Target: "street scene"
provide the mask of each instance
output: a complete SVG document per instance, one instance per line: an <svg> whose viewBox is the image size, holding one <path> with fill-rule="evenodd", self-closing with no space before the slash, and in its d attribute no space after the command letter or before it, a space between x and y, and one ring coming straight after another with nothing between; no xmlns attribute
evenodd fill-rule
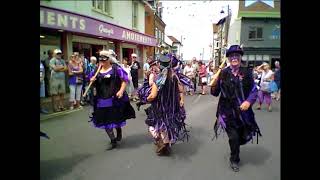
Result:
<svg viewBox="0 0 320 180"><path fill-rule="evenodd" d="M109 143L108 138L103 130L97 130L88 122L87 118L89 111L86 109L75 113L44 121L40 123L40 129L48 134L50 140L40 139L40 176L42 180L57 179L112 179L116 180L147 179L157 180L164 179L176 179L191 180L198 179L205 180L209 179L244 180L250 179L269 180L280 180L280 109L278 101L273 104L274 110L270 114L267 110L255 111L258 123L261 127L262 135L257 145L255 138L253 143L249 142L247 146L241 147L241 171L237 174L229 170L228 163L229 148L227 141L228 138L226 134L212 141L217 102L217 98L210 96L199 96L186 97L186 105L187 117L186 122L190 131L189 142L175 144L171 157L160 157L153 153L153 142L144 123L146 116L143 110L137 111L137 119L128 120L128 125L124 128L123 141L116 151L106 151L106 148Z"/></svg>
<svg viewBox="0 0 320 180"><path fill-rule="evenodd" d="M243 179L276 180L280 179L280 115L281 94L280 73L281 68L280 45L280 0L260 1L251 0L239 1L184 1L138 0L116 1L108 0L72 1L59 1L41 0L40 5L40 180L65 179L120 179L149 179L153 180L190 179L206 180L211 179Z"/></svg>

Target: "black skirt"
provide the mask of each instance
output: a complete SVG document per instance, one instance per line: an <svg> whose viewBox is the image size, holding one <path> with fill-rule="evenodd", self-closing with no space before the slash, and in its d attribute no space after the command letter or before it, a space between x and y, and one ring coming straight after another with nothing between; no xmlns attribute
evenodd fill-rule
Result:
<svg viewBox="0 0 320 180"><path fill-rule="evenodd" d="M113 103L115 104L111 107L101 107L96 109L93 113L93 122L97 127L104 126L111 124L118 124L128 119L135 118L135 112L129 101L126 102L120 101L116 102Z"/></svg>

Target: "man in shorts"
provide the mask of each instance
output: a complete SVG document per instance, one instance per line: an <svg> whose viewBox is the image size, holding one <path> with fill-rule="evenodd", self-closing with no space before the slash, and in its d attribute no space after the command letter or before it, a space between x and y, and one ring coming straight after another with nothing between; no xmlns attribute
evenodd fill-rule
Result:
<svg viewBox="0 0 320 180"><path fill-rule="evenodd" d="M62 54L61 50L57 49L55 50L54 51L54 58L51 59L50 62L51 75L50 82L50 92L52 96L53 108L54 112L57 112L67 110L64 106L64 95L66 91L66 81L65 72L67 71L67 67L65 62L66 61L61 58Z"/></svg>

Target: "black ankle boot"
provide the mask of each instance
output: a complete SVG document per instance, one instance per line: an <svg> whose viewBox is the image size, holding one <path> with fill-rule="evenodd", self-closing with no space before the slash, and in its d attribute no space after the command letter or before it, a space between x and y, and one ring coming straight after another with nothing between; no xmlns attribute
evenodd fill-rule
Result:
<svg viewBox="0 0 320 180"><path fill-rule="evenodd" d="M107 149L107 150L111 150L116 148L117 147L117 143L115 138L113 141L112 139L110 145Z"/></svg>
<svg viewBox="0 0 320 180"><path fill-rule="evenodd" d="M122 129L120 128L116 128L117 134L116 141L121 141L122 139Z"/></svg>
<svg viewBox="0 0 320 180"><path fill-rule="evenodd" d="M140 112L140 108L142 104L142 102L137 102L136 104L138 112L139 110Z"/></svg>

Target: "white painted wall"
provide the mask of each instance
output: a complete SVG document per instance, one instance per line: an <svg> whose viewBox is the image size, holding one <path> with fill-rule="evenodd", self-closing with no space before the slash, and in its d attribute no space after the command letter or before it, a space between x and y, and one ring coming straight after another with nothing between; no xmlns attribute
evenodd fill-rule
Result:
<svg viewBox="0 0 320 180"><path fill-rule="evenodd" d="M241 20L239 19L235 19L233 23L231 25L229 29L228 40L228 47L230 47L230 45L240 45L240 41L241 27Z"/></svg>
<svg viewBox="0 0 320 180"><path fill-rule="evenodd" d="M82 1L57 1L51 0L53 1L40 1L40 5L46 6L54 8L61 9L79 14L85 15L91 17L114 24L130 29L132 29L132 1L110 1L111 7L111 16L106 15L95 11L92 8L92 0ZM138 9L138 31L144 34L145 30L145 15L144 4L140 1Z"/></svg>

